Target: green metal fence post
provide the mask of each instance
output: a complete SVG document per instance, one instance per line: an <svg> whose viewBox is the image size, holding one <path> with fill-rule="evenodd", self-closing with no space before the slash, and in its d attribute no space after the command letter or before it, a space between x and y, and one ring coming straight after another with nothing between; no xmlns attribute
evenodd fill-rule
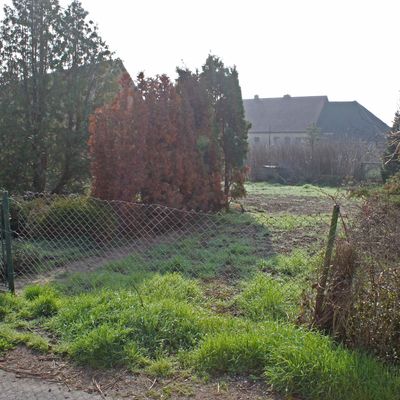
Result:
<svg viewBox="0 0 400 400"><path fill-rule="evenodd" d="M8 285L9 290L13 293L15 292L14 277L13 259L12 252L12 239L10 223L9 197L8 192L3 192L3 198L2 203L3 213L4 233L6 256L6 274Z"/></svg>
<svg viewBox="0 0 400 400"><path fill-rule="evenodd" d="M323 310L323 306L325 295L326 286L329 274L329 272L336 236L339 214L340 216L340 206L336 204L334 207L332 215L330 228L327 246L325 254L324 261L323 269L320 281L318 285L315 305L315 309L314 320L317 326L321 318L321 314Z"/></svg>

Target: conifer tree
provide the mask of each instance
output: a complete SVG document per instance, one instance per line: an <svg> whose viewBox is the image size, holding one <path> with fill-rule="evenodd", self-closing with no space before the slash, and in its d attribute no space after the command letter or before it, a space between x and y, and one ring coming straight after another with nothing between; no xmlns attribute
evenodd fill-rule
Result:
<svg viewBox="0 0 400 400"><path fill-rule="evenodd" d="M201 78L207 89L211 104L214 110L214 127L218 140L223 161L224 191L226 208L229 206L229 197L241 197L245 195L244 183L246 170L245 163L248 147L247 141L250 125L245 119L243 103L240 85L236 68L227 68L217 56L210 55L207 59L202 69Z"/></svg>
<svg viewBox="0 0 400 400"><path fill-rule="evenodd" d="M58 0L13 0L13 6L4 6L5 17L0 28L0 65L3 85L11 85L18 90L17 97L23 98L22 105L23 116L22 127L27 135L24 139L29 141L32 157L31 161L32 175L32 190L40 192L45 189L49 150L49 136L50 126L49 121L46 117L49 111L48 101L51 84L49 72L56 70L59 64L59 53L57 47L59 37L60 9Z"/></svg>
<svg viewBox="0 0 400 400"><path fill-rule="evenodd" d="M400 172L400 110L395 113L392 129L388 132L386 136L387 140L387 145L384 156L384 161L382 171L382 176L385 181L395 174Z"/></svg>
<svg viewBox="0 0 400 400"><path fill-rule="evenodd" d="M62 96L64 105L58 110L54 106L52 112L55 117L57 114L62 123L57 135L57 139L52 154L52 170L49 175L51 179L52 191L59 194L67 184L78 177L89 179L89 174L84 176L81 171L88 171L87 143L88 137L87 129L89 114L93 112L95 108L103 104L108 99L103 97L108 91L100 90L102 85L110 80L110 70L114 64L109 62L111 54L107 46L99 35L97 26L88 18L88 12L84 10L80 1L75 0L60 14L60 32L58 44L58 49L60 56L61 79L56 79L56 88L53 92L55 96ZM51 104L59 106L59 102L54 98ZM114 63L115 68L124 68Z"/></svg>
<svg viewBox="0 0 400 400"><path fill-rule="evenodd" d="M219 59L210 57L202 73L193 73L186 69L178 69L178 80L174 85L166 75L146 79L142 73L134 84L127 75L122 82L122 89L112 106L105 106L99 109L91 119L90 132L91 136L90 143L93 179L92 194L97 197L116 200L130 200L139 199L146 204L159 204L177 208L211 211L216 211L228 205L229 198L243 196L245 174L244 161L247 149L247 131L249 126L245 120L240 88L236 70L225 68ZM122 193L121 186L125 188Z"/></svg>
<svg viewBox="0 0 400 400"><path fill-rule="evenodd" d="M88 15L79 1L75 0L64 10L60 7L58 0L12 0L12 5L4 7L4 18L0 26L0 130L2 170L0 172L0 185L5 186L12 190L32 190L36 192L49 191L60 192L72 182L88 179L87 144L87 122L90 114L108 99L107 93L116 89L112 85L103 88L103 84L119 71L112 71L114 63L108 63L112 55L100 37L96 26L87 19Z"/></svg>

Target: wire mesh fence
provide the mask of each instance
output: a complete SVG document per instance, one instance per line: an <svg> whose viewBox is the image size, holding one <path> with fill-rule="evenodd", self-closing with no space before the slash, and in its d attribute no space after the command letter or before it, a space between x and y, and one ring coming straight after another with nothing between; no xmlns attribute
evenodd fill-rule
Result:
<svg viewBox="0 0 400 400"><path fill-rule="evenodd" d="M11 197L10 206L13 265L17 292L31 284L50 284L67 296L95 290L133 290L151 280L154 274L179 274L200 283L214 310L224 302L222 311L237 314L240 309L224 309L238 296L254 304L255 321L265 312L271 317L311 325L331 334L352 347L367 349L392 362L398 362L400 355L398 327L400 323L400 242L400 208L386 201L345 201L341 204L335 245L327 259L327 243L336 199L325 197L311 197L250 195L242 204L232 204L230 212L208 213L180 210L163 206L119 201L104 201L88 197L42 195ZM6 281L4 246L5 229L3 225L0 279ZM248 282L253 282L248 297L245 289Z"/></svg>
<svg viewBox="0 0 400 400"><path fill-rule="evenodd" d="M201 279L205 282L216 281L231 284L261 271L287 283L290 279L290 271L276 273L268 262L279 255L287 255L300 248L314 254L321 250L328 234L331 209L330 203L312 213L286 213L279 209L272 212L250 198L243 204L233 204L230 212L212 214L181 210L155 205L115 201L105 201L79 196L57 196L45 194L11 198L11 225L13 240L13 258L17 290L28 284L54 282L62 285L70 292L77 292L96 288L126 286L139 274L176 272L191 278Z"/></svg>

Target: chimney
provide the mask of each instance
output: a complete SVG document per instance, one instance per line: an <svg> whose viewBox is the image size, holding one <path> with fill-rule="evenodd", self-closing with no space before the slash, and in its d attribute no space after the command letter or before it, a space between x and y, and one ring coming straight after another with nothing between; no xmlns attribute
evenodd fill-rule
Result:
<svg viewBox="0 0 400 400"><path fill-rule="evenodd" d="M259 100L259 95L255 94L257 95L254 95L254 100Z"/></svg>

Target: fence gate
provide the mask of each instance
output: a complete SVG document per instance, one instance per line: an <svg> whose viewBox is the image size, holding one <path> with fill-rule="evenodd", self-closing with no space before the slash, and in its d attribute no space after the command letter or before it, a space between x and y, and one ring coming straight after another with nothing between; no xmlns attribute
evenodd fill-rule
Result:
<svg viewBox="0 0 400 400"><path fill-rule="evenodd" d="M8 192L3 192L0 207L1 231L1 236L0 234L1 242L0 265L0 288L8 288L12 293L15 290L14 285L14 271L13 267L12 246L12 237L10 223L10 216L9 199Z"/></svg>

